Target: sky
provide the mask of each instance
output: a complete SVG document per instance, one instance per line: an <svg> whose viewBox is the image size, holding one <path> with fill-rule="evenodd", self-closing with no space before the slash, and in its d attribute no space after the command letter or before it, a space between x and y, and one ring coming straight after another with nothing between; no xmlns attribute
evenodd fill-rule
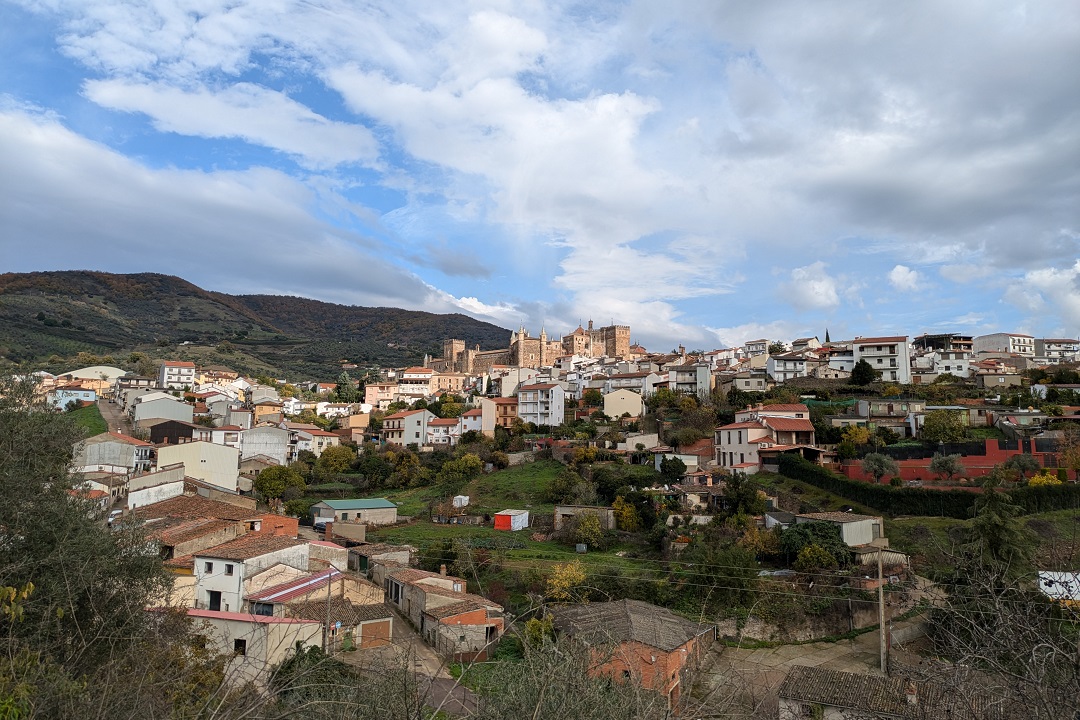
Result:
<svg viewBox="0 0 1080 720"><path fill-rule="evenodd" d="M561 334L584 322L630 324L633 339L651 349L732 347L751 339L895 334L1017 332L1074 339L1080 332L1080 4L1073 0L912 0L908 2L651 0L413 2L409 0L0 0L0 271L84 269L175 274L211 291L297 295L342 303L464 313L510 328Z"/></svg>

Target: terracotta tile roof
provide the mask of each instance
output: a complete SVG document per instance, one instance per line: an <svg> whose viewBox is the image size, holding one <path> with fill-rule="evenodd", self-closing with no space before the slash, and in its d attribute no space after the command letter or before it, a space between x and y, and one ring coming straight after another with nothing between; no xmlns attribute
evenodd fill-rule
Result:
<svg viewBox="0 0 1080 720"><path fill-rule="evenodd" d="M422 584L419 586L425 593L450 598L456 598L462 601L469 601L477 605L488 608L502 610L502 606L481 596L470 593L456 591L437 586Z"/></svg>
<svg viewBox="0 0 1080 720"><path fill-rule="evenodd" d="M133 512L143 518L162 518L169 517L192 518L214 518L228 520L247 520L262 517L261 513L232 504L195 496L178 496L161 502L151 504L136 508Z"/></svg>
<svg viewBox="0 0 1080 720"><path fill-rule="evenodd" d="M458 423L458 419L454 418L436 418L428 422L428 426L456 426Z"/></svg>
<svg viewBox="0 0 1080 720"><path fill-rule="evenodd" d="M761 422L774 430L787 432L792 431L810 432L814 431L814 427L811 421L807 419L780 417L764 417Z"/></svg>
<svg viewBox="0 0 1080 720"><path fill-rule="evenodd" d="M148 525L149 531L149 536L165 546L174 546L227 528L239 522L214 518L201 518L189 519L172 517Z"/></svg>
<svg viewBox="0 0 1080 720"><path fill-rule="evenodd" d="M420 580L434 578L443 579L459 583L464 587L466 582L464 579L453 576L411 568L402 568L404 569L392 571L389 576L401 582L409 584L414 584ZM425 585L425 589L433 586Z"/></svg>
<svg viewBox="0 0 1080 720"><path fill-rule="evenodd" d="M482 416L482 410L478 408L474 408L464 412L462 415L463 417L468 416L468 417L477 416Z"/></svg>
<svg viewBox="0 0 1080 720"><path fill-rule="evenodd" d="M518 403L518 399L515 397L508 397L506 398L500 397L496 398L492 398L492 401L497 404L507 405L514 404L516 405Z"/></svg>
<svg viewBox="0 0 1080 720"><path fill-rule="evenodd" d="M393 611L385 603L369 604L357 604L346 598L332 597L327 608L327 598L316 599L288 604L286 612L291 618L305 619L325 623L328 618L331 623L340 622L343 627L352 627L367 621L380 620L393 618Z"/></svg>
<svg viewBox="0 0 1080 720"><path fill-rule="evenodd" d="M715 428L719 430L757 429L765 430L766 429L759 421L745 421L741 422L733 423Z"/></svg>
<svg viewBox="0 0 1080 720"><path fill-rule="evenodd" d="M263 555L299 545L306 545L305 541L295 538L258 534L251 534L196 553L197 557L203 557L228 560L244 561Z"/></svg>
<svg viewBox="0 0 1080 720"><path fill-rule="evenodd" d="M419 413L423 412L423 410L406 410L384 417L383 420L400 419Z"/></svg>
<svg viewBox="0 0 1080 720"><path fill-rule="evenodd" d="M137 446L152 447L151 443L140 440L131 436L113 431L109 431L108 434L114 439L132 445Z"/></svg>
<svg viewBox="0 0 1080 720"><path fill-rule="evenodd" d="M807 666L793 666L778 691L779 697L800 702L856 711L858 715L868 714L877 717L885 716L898 718L933 717L948 717L957 720L1004 720L1006 713L998 698L965 693L962 697L935 683L916 681L910 683L899 677L886 678ZM917 703L909 703L907 695L908 689L916 691Z"/></svg>
<svg viewBox="0 0 1080 720"><path fill-rule="evenodd" d="M634 641L665 651L676 650L695 638L710 631L712 626L691 622L667 610L642 601L630 600L621 600L612 602L595 603L559 608L555 616L555 629L594 645Z"/></svg>
<svg viewBox="0 0 1080 720"><path fill-rule="evenodd" d="M417 366L408 368L402 371L403 373L416 374L433 374L434 372L431 368L427 368Z"/></svg>
<svg viewBox="0 0 1080 720"><path fill-rule="evenodd" d="M771 405L763 405L759 408L754 408L762 413L773 412L796 412L809 413L809 408L804 404L775 404Z"/></svg>
<svg viewBox="0 0 1080 720"><path fill-rule="evenodd" d="M520 392L524 391L539 390L551 389L558 386L556 384L550 383L537 383L539 384L526 385L522 386L517 390Z"/></svg>
<svg viewBox="0 0 1080 720"><path fill-rule="evenodd" d="M192 362L186 361L164 361L163 365L167 367L186 368L190 368L194 369L196 365Z"/></svg>

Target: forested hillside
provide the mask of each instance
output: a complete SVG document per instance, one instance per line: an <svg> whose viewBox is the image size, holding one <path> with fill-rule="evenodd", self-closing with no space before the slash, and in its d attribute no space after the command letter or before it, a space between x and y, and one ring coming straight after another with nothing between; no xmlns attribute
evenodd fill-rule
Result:
<svg viewBox="0 0 1080 720"><path fill-rule="evenodd" d="M487 349L505 346L510 331L460 314L444 315L399 309L346 306L287 296L238 296L206 291L178 277L149 273L122 275L90 271L61 271L0 275L0 361L19 363L42 363L52 356L68 358L82 352L108 356L157 346L159 355L168 347L182 343L214 347L226 341L242 353L283 374L332 379L345 361L363 365L401 365L419 362L425 353L439 354L442 340L454 336Z"/></svg>

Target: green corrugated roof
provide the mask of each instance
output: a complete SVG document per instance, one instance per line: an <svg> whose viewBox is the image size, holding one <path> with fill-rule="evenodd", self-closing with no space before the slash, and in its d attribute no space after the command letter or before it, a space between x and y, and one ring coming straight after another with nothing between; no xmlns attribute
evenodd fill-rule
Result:
<svg viewBox="0 0 1080 720"><path fill-rule="evenodd" d="M397 506L392 502L384 498L370 498L366 499L327 500L321 501L331 508L338 511L349 510L361 510L385 508L396 508Z"/></svg>

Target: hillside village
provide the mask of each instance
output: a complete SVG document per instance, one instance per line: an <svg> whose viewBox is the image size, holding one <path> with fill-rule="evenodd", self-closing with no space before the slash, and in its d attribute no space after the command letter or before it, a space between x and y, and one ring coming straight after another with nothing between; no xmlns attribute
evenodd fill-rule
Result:
<svg viewBox="0 0 1080 720"><path fill-rule="evenodd" d="M900 524L897 515L969 518L983 496L1005 488L1027 512L1077 510L1080 402L1080 341L1001 333L973 337L961 334L749 341L736 348L655 353L631 342L630 327L589 324L559 337L515 331L504 349L485 351L448 338L441 354L406 368L361 368L345 360L335 381L243 376L226 367L162 358L151 375L102 364L32 377L44 402L57 413L99 413L104 426L73 447L78 497L94 504L109 527L143 529L174 581L159 605L182 609L229 659L226 678L237 687L271 688L273 672L303 647L346 658L378 657L407 642L434 674L498 657L507 640L529 633L579 640L595 654L589 674L625 681L657 694L672 711L708 708L726 643L802 641L870 630L886 620L917 648L927 608L946 602L946 564L927 550L927 526ZM881 663L796 669L768 685L770 717L916 717L1011 717L989 688L985 715L964 709L933 675L916 679L881 647ZM1080 547L1039 561L1039 589L1050 606L1080 603ZM777 587L798 587L799 599L781 597Z"/></svg>

